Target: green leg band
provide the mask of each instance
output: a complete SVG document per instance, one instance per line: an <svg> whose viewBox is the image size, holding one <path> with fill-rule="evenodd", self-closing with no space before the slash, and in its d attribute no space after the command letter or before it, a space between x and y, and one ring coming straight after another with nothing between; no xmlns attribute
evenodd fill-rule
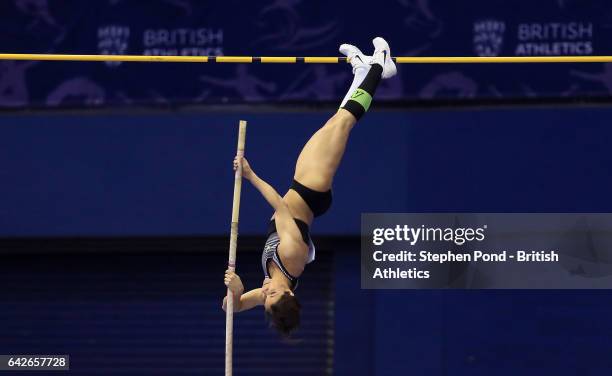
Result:
<svg viewBox="0 0 612 376"><path fill-rule="evenodd" d="M372 97L369 93L362 89L358 88L352 95L350 99L359 103L364 109L366 111L368 110L370 106L372 101Z"/></svg>

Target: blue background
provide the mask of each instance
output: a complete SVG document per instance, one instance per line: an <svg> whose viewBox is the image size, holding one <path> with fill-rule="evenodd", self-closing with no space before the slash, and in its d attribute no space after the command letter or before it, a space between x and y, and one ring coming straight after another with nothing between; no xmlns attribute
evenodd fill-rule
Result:
<svg viewBox="0 0 612 376"><path fill-rule="evenodd" d="M290 185L297 153L313 132L327 120L348 88L351 77L348 66L58 63L0 62L0 286L0 352L73 353L73 374L151 375L220 373L223 341L220 276L225 266L233 176L231 168L239 119L248 120L247 155L254 169L281 192ZM612 369L612 302L608 291L361 291L359 277L359 229L361 212L612 212L610 106L463 107L472 101L525 100L588 101L609 99L611 64L521 65L452 65L400 66L398 79L383 82L371 110L355 128L335 183L333 209L313 225L313 238L321 251L304 276L300 292L307 310L303 336L308 347L332 337L333 365L327 364L328 347L302 353L302 347L287 347L265 328L260 310L237 315L237 364L257 364L253 369L241 368L241 374L315 374L326 367L338 375L608 375ZM352 42L369 51L372 36L387 36L395 56L475 56L474 24L486 19L506 26L503 34L489 29L485 36L504 40L494 52L500 56L513 55L519 25L576 22L593 24L593 54L610 55L612 6L603 0L483 1L401 0L379 3L284 0L262 2L166 0L35 1L17 0L0 2L0 52L41 53L144 53L146 30L207 29L224 37L196 47L218 49L225 55L336 56L339 43ZM261 282L259 250L271 210L256 191L245 183L242 196L238 269L249 287ZM406 103L443 100L446 108L415 109ZM194 47L172 42L168 49ZM162 356L171 349L174 359Z"/></svg>
<svg viewBox="0 0 612 376"><path fill-rule="evenodd" d="M90 114L2 115L0 198L4 196L0 226L3 237L164 236L227 236L232 182L231 167L238 119L248 119L247 154L257 172L280 190L288 185L299 148L330 113L325 112L239 113L159 112L147 114ZM358 235L361 212L471 211L476 212L608 212L612 209L609 142L612 135L608 120L612 112L609 108L550 108L535 108L387 112L373 110L355 127L348 150L334 185L335 205L313 228L315 242L325 235ZM385 375L412 373L439 375L502 375L554 373L565 375L607 373L610 369L611 306L608 292L468 291L373 292L360 290L358 242L348 243L333 252L333 288L335 299L334 369L336 374ZM262 235L271 211L251 186L245 185L241 210L241 236ZM199 285L215 290L213 282L201 282L190 288L193 293L189 305L215 307L221 294L198 295ZM123 327L131 317L139 318L142 307L136 303L120 310L112 326ZM155 325L174 325L169 313L151 322ZM241 266L241 270L258 276L256 263ZM100 345L99 351L120 359L118 354ZM241 319L260 323L259 312ZM154 351L144 346L139 354L146 359ZM142 266L152 264L151 256L142 255ZM61 312L57 306L48 306L42 312ZM202 326L201 320L195 319L185 328ZM31 274L30 281L38 281L46 274ZM87 354L75 351L77 359L90 359ZM7 322L24 323L9 314ZM171 303L161 295L156 304ZM155 374L143 366L139 374ZM9 272L7 283L16 283ZM306 286L313 281L306 276Z"/></svg>
<svg viewBox="0 0 612 376"><path fill-rule="evenodd" d="M0 176L7 184L0 185L0 197L7 198L1 209L0 236L146 235L226 235L231 210L233 177L231 168L239 119L248 119L247 154L255 170L282 193L288 188L299 151L310 136L332 112L241 113L156 113L145 115L87 115L57 114L50 116L3 116L0 143ZM315 235L358 235L361 212L607 212L612 210L610 166L612 162L609 146L612 134L609 124L610 108L555 108L371 112L354 129L346 155L334 183L334 205L329 213L315 223ZM258 235L265 231L270 210L252 187L246 183L242 203L241 234Z"/></svg>

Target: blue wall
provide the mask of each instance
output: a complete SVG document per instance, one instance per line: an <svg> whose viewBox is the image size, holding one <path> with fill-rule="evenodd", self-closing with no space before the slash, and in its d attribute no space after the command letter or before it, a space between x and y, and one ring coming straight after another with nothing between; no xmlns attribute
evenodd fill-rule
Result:
<svg viewBox="0 0 612 376"><path fill-rule="evenodd" d="M310 113L243 113L239 115L218 113L163 113L152 115L51 115L39 116L5 115L0 118L0 236L63 235L223 235L228 232L232 190L231 160L234 156L237 122L241 118L248 119L247 156L258 173L281 191L288 187L299 150L309 137L328 117L328 112ZM612 108L549 109L371 112L356 128L334 186L335 203L330 213L315 224L314 234L358 234L361 212L446 211L502 212L541 211L612 211L610 168L612 129L609 125ZM241 234L260 234L264 231L270 210L252 187L246 185L241 208Z"/></svg>
<svg viewBox="0 0 612 376"><path fill-rule="evenodd" d="M354 249L335 253L336 316L335 369L337 375L391 376L402 375L468 376L563 375L608 375L612 370L612 320L612 293L608 291L526 290L468 291L437 290L384 291L361 290L358 271L360 267L358 244Z"/></svg>
<svg viewBox="0 0 612 376"><path fill-rule="evenodd" d="M162 113L151 115L48 115L44 116L6 115L0 117L0 235L226 235L228 231L232 181L231 162L234 152L237 119L249 119L247 154L255 169L277 187L285 187L291 180L293 165L299 149L313 131L325 121L328 113L313 113L189 113ZM358 234L360 212L371 211L543 211L611 211L610 143L612 132L609 122L612 108L541 109L497 110L371 112L356 128L335 185L336 200L332 211L315 224L314 235ZM611 303L609 292L467 291L364 291L359 288L359 246L334 253L336 330L335 367L337 374L374 375L398 375L412 372L435 375L537 375L553 373L563 375L610 373ZM244 189L241 222L241 234L262 234L270 211L251 186Z"/></svg>

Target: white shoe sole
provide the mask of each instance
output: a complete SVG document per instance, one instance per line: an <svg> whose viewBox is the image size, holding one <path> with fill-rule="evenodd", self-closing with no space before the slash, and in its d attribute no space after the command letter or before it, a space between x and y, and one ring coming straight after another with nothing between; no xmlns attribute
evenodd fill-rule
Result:
<svg viewBox="0 0 612 376"><path fill-rule="evenodd" d="M397 70L396 66L391 57L390 48L388 43L384 39L380 37L375 37L372 42L375 48L374 56L379 53L384 54L383 61L383 69L382 78L385 79L391 78L397 74Z"/></svg>

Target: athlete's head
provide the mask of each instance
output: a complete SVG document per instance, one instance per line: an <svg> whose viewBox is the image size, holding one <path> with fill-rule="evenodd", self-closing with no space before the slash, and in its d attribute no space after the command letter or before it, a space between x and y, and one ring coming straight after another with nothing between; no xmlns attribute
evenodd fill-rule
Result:
<svg viewBox="0 0 612 376"><path fill-rule="evenodd" d="M301 306L294 294L290 289L282 290L280 289L268 288L266 298L264 305L265 307L266 317L270 323L270 326L275 328L284 338L288 338L292 332L296 330L300 323L300 316Z"/></svg>

